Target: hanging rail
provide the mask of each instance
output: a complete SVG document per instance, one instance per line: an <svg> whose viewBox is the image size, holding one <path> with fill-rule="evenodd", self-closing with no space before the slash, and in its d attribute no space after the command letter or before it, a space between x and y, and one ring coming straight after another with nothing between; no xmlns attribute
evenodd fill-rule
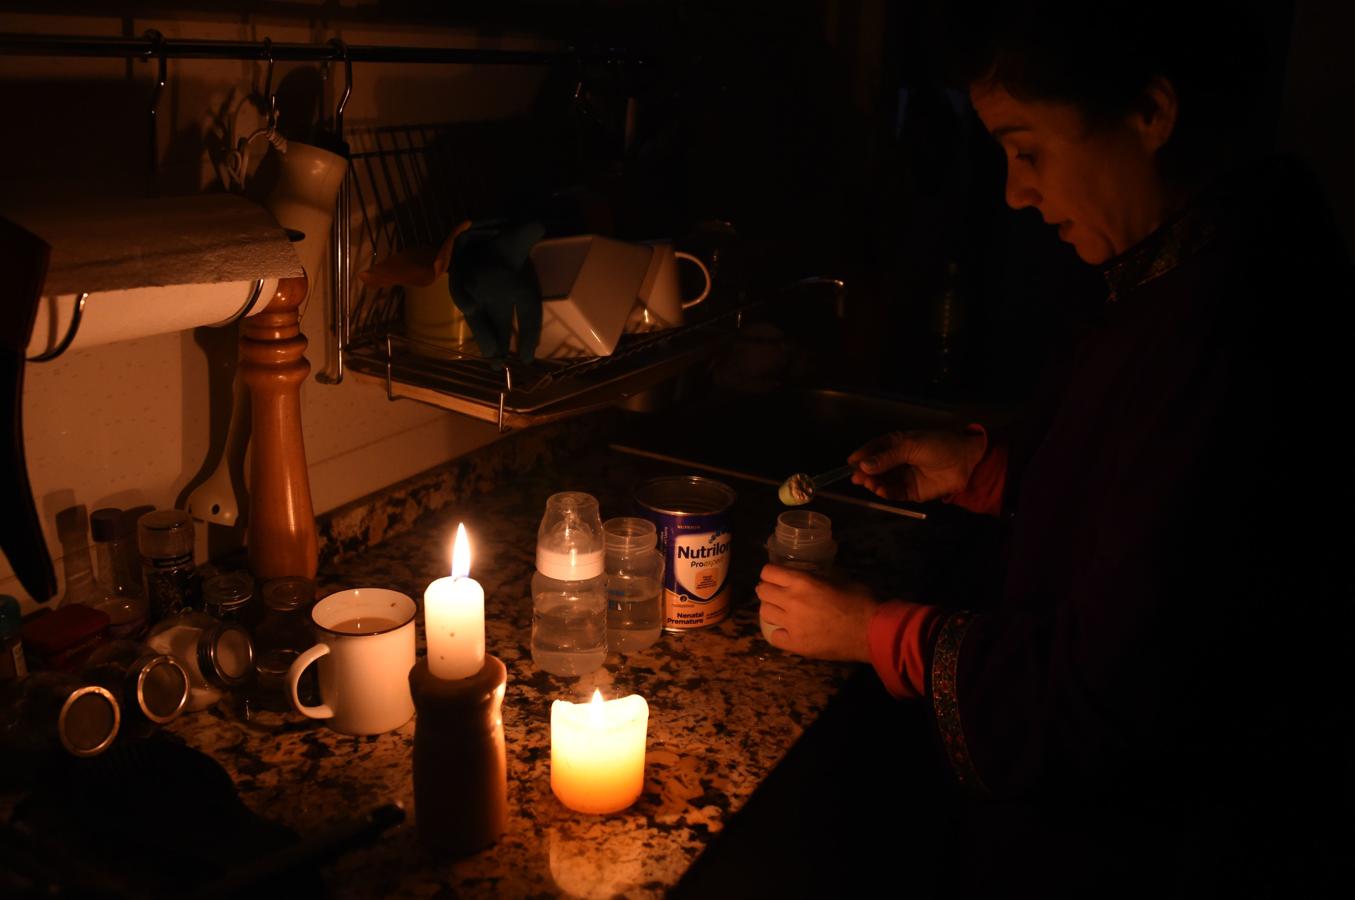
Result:
<svg viewBox="0 0 1355 900"><path fill-rule="evenodd" d="M570 48L550 51L365 45L348 45L345 53L332 43L283 43L263 41L231 41L180 39L155 40L147 37L99 37L36 35L0 33L0 55L132 58L147 59L162 57L180 59L240 59L268 61L314 61L384 63L523 65L547 65L572 61L641 63L617 49L589 50Z"/></svg>

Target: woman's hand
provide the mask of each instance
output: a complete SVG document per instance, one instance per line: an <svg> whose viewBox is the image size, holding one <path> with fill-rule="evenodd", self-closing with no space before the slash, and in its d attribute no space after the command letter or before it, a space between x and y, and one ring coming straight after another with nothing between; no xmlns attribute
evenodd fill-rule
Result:
<svg viewBox="0 0 1355 900"><path fill-rule="evenodd" d="M874 439L848 457L847 463L855 467L851 480L885 499L921 502L938 499L963 490L986 449L986 435L980 430L969 432L928 431L899 431Z"/></svg>
<svg viewBox="0 0 1355 900"><path fill-rule="evenodd" d="M839 585L804 571L768 564L762 570L756 592L761 601L760 613L764 633L773 646L805 656L823 659L869 662L868 629L879 602L868 588L861 584Z"/></svg>

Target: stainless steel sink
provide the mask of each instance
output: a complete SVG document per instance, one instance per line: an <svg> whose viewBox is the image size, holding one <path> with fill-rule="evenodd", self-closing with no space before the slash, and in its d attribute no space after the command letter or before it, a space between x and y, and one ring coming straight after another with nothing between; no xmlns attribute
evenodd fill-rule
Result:
<svg viewBox="0 0 1355 900"><path fill-rule="evenodd" d="M760 395L700 395L659 414L629 416L619 443L639 449L747 473L779 481L794 472L821 472L840 465L850 453L872 438L899 429L955 426L970 421L990 421L993 417L971 409L958 409L910 399L823 388L793 388Z"/></svg>

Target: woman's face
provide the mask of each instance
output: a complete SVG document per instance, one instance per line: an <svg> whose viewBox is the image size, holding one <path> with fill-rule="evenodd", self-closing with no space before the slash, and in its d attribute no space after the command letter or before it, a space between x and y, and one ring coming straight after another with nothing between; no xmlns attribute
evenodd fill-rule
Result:
<svg viewBox="0 0 1355 900"><path fill-rule="evenodd" d="M1080 111L1072 104L1017 100L1003 88L977 85L970 89L973 105L987 129L1000 143L1007 158L1006 201L1014 210L1033 206L1048 224L1056 226L1061 239L1073 245L1081 260L1097 265L1133 246L1157 228L1168 212L1166 194L1153 159L1165 138L1160 133L1163 121L1152 122L1136 114L1110 127L1090 129Z"/></svg>

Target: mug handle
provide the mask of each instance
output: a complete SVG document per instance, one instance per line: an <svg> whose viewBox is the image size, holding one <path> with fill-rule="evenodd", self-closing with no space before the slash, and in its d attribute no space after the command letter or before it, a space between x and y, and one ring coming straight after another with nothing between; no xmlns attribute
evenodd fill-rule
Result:
<svg viewBox="0 0 1355 900"><path fill-rule="evenodd" d="M712 280L708 268L697 256L681 251L675 251L673 256L677 259L686 260L696 265L703 274L705 281L705 287L697 297L689 301L684 301L681 305L683 309L688 309L702 302L709 295L712 285Z"/></svg>
<svg viewBox="0 0 1355 900"><path fill-rule="evenodd" d="M333 718L334 712L328 704L309 706L303 705L298 696L298 682L305 669L321 657L330 653L332 649L326 644L321 643L315 645L297 657L290 666L288 676L289 692L294 708L304 716L317 719Z"/></svg>

